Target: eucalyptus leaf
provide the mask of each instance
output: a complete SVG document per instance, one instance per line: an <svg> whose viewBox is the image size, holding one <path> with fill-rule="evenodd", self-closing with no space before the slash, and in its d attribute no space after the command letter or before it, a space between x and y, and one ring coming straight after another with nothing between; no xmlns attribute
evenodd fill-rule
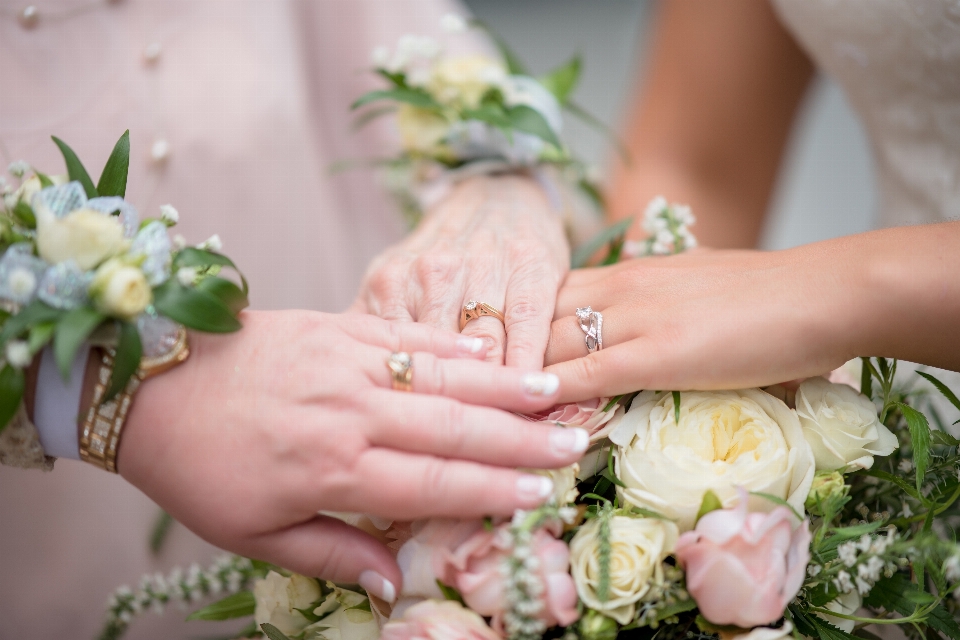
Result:
<svg viewBox="0 0 960 640"><path fill-rule="evenodd" d="M83 343L89 336L106 318L102 313L87 307L81 307L66 313L58 323L54 334L53 351L56 362L64 381L68 381L72 366L78 350Z"/></svg>
<svg viewBox="0 0 960 640"><path fill-rule="evenodd" d="M539 79L540 83L555 96L558 102L562 105L566 103L570 95L575 88L580 78L582 63L581 57L577 55L568 62L547 74Z"/></svg>
<svg viewBox="0 0 960 640"><path fill-rule="evenodd" d="M25 387L25 376L22 370L13 367L7 363L0 372L0 433L7 426L16 413L22 401Z"/></svg>
<svg viewBox="0 0 960 640"><path fill-rule="evenodd" d="M232 282L228 280L214 276L202 278L196 286L198 290L207 292L215 296L235 314L237 314L248 306L249 302L247 296L242 289Z"/></svg>
<svg viewBox="0 0 960 640"><path fill-rule="evenodd" d="M59 148L64 158L70 180L80 182L88 198L97 198L99 194L90 177L86 170L74 151L65 143L54 135L52 139Z"/></svg>
<svg viewBox="0 0 960 640"><path fill-rule="evenodd" d="M353 110L376 101L387 100L391 100L426 109L440 109L441 105L434 100L432 96L424 90L408 88L396 88L387 90L377 90L366 93L354 102L350 107Z"/></svg>
<svg viewBox="0 0 960 640"><path fill-rule="evenodd" d="M723 509L722 503L718 496L711 490L707 490L704 494L701 504L696 517L697 523L704 516L713 511Z"/></svg>
<svg viewBox="0 0 960 640"><path fill-rule="evenodd" d="M238 618L254 614L256 603L254 595L251 591L240 591L194 612L187 617L187 621L201 620L218 621Z"/></svg>
<svg viewBox="0 0 960 640"><path fill-rule="evenodd" d="M269 640L292 640L288 636L283 633L273 625L268 623L263 623L260 628Z"/></svg>
<svg viewBox="0 0 960 640"><path fill-rule="evenodd" d="M227 306L213 294L193 288L183 286L174 277L153 290L155 309L161 314L190 328L209 333L227 333L239 330L243 326Z"/></svg>
<svg viewBox="0 0 960 640"><path fill-rule="evenodd" d="M511 127L515 130L533 135L554 146L559 150L562 146L555 132L540 112L526 105L516 105L506 111Z"/></svg>
<svg viewBox="0 0 960 640"><path fill-rule="evenodd" d="M114 362L114 366L109 383L103 398L103 403L111 400L121 391L125 388L129 380L136 372L140 364L142 353L142 344L137 326L128 322L119 322L118 341Z"/></svg>
<svg viewBox="0 0 960 640"><path fill-rule="evenodd" d="M907 422L911 438L913 453L913 460L916 470L916 487L919 492L930 460L930 428L925 416L914 408L899 401L897 405Z"/></svg>
<svg viewBox="0 0 960 640"><path fill-rule="evenodd" d="M0 332L0 344L19 336L33 325L46 322L55 322L63 316L64 312L54 308L36 299L17 314L8 319Z"/></svg>
<svg viewBox="0 0 960 640"><path fill-rule="evenodd" d="M128 129L122 135L115 145L104 167L97 185L97 190L100 196L113 196L124 197L127 183L130 151L130 137Z"/></svg>

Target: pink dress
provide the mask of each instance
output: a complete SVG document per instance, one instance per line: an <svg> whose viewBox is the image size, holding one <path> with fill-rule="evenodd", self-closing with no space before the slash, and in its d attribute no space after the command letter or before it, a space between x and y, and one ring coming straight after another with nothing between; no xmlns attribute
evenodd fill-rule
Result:
<svg viewBox="0 0 960 640"><path fill-rule="evenodd" d="M459 7L445 0L131 0L96 5L89 0L37 0L41 20L28 30L15 17L22 3L0 0L0 161L27 159L49 174L65 171L50 133L70 142L96 178L117 137L129 127L133 149L128 196L144 216L157 216L160 204L173 203L183 221L176 230L195 244L218 232L228 253L249 277L254 308L306 308L337 312L350 304L368 260L403 233L403 221L372 172L363 170L332 175L328 167L337 161L384 157L396 151L389 123L353 132L348 104L377 83L366 70L375 45L394 46L403 33L440 36L440 17ZM191 562L208 563L216 551L178 525L160 559L149 556L146 541L158 507L120 479L78 462L61 460L52 474L0 467L0 638L91 638L99 631L108 594L121 583L135 584L142 573ZM183 626L184 615L176 608L163 619L147 613L132 627L129 638L171 638L214 635L224 630L205 622ZM448 49L473 48L476 39L450 36ZM75 16L61 13L80 6Z"/></svg>

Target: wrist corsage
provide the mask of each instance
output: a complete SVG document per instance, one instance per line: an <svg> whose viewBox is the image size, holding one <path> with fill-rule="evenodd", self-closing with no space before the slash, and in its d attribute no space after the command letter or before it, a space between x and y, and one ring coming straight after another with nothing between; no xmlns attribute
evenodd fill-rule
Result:
<svg viewBox="0 0 960 640"><path fill-rule="evenodd" d="M81 456L86 433L93 453L108 456L111 441L115 452L119 429L115 413L125 414L132 392L141 379L183 360L187 353L185 328L206 332L232 332L241 328L237 315L247 304L248 285L231 260L220 253L220 239L216 236L196 247L187 247L181 237L170 238L167 230L178 222L178 213L171 205L161 207L158 217L141 220L136 208L125 199L130 148L128 131L117 142L96 185L70 146L53 137L64 157L68 175L51 176L32 169L24 161L11 164L10 173L20 180L19 189L6 188L0 213L0 343L4 361L0 374L0 431L9 423L21 404L25 388L25 371L39 352L50 344L59 369L66 380L79 348L86 342L107 348L94 406L81 435ZM237 282L221 277L224 266L236 271ZM118 407L97 411L123 398Z"/></svg>

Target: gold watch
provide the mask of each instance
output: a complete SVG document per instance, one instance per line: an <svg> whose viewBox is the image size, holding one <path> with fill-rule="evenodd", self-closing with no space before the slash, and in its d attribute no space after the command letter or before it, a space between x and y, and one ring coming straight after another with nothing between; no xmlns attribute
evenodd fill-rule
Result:
<svg viewBox="0 0 960 640"><path fill-rule="evenodd" d="M104 350L94 390L93 401L80 428L79 449L80 459L112 473L117 473L116 459L123 427L135 394L142 382L148 378L166 371L184 362L190 356L186 329L181 326L178 330L175 342L169 350L157 356L142 358L138 370L130 379L124 389L108 402L102 402L113 371L115 350Z"/></svg>

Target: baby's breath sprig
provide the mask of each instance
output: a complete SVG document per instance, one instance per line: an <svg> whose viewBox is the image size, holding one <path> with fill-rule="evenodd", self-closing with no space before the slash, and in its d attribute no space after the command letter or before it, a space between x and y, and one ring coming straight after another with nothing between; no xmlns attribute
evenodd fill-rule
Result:
<svg viewBox="0 0 960 640"><path fill-rule="evenodd" d="M689 206L668 202L663 196L655 196L647 206L642 224L643 229L649 236L641 242L628 242L623 249L624 254L633 257L678 254L698 246L696 239L688 228L695 223L695 219Z"/></svg>
<svg viewBox="0 0 960 640"><path fill-rule="evenodd" d="M127 586L121 586L109 597L107 605L107 621L99 640L117 640L124 634L135 616L150 609L160 616L170 602L179 602L184 609L188 603L200 601L204 597L236 593L249 587L251 581L261 575L249 559L233 555L225 555L218 558L205 570L195 563L185 571L179 567L173 569L166 577L159 573L143 575L138 590L134 591Z"/></svg>

